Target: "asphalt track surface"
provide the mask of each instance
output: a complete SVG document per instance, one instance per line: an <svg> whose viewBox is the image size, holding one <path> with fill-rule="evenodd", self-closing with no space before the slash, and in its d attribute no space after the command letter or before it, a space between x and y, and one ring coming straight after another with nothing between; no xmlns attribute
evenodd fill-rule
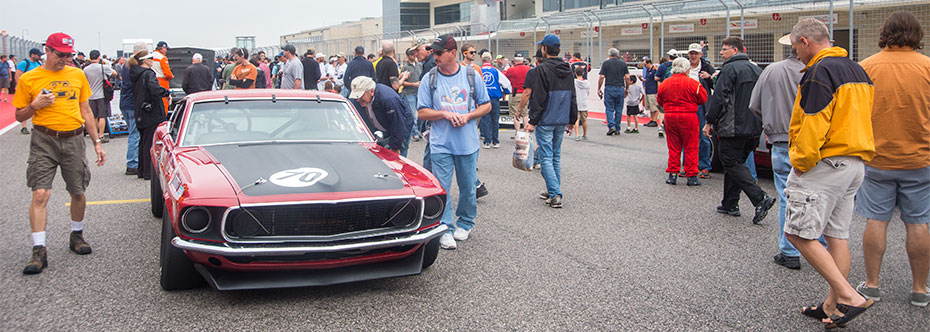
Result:
<svg viewBox="0 0 930 332"><path fill-rule="evenodd" d="M28 215L30 191L24 184L29 138L13 130L0 136L0 210L4 211L0 227L0 331L122 330L159 331L231 330L462 331L819 331L823 325L798 313L801 306L822 302L827 285L805 261L800 271L788 270L771 262L776 250L777 214L775 209L761 225L751 225L752 206L744 196L740 203L744 217L730 218L713 212L721 197L722 175L716 174L699 188L663 184L666 147L653 128L644 128L642 134L606 137L604 126L593 120L588 142L563 142L564 209L548 209L536 195L545 188L539 172L525 173L511 167L512 131L501 131L502 149L480 150L479 175L491 192L479 201L478 223L470 238L453 251L442 251L435 265L416 276L353 283L327 287L219 292L208 288L168 293L158 286L160 222L151 216L147 202L88 205L85 235L95 252L80 257L67 250L69 225L68 198L59 175L49 205L49 267L39 275L27 276L20 273L30 254ZM889 241L882 274L883 301L850 324L846 331L927 331L930 311L909 305L910 272L905 253L903 225L897 220L889 228ZM148 182L123 174L126 137L120 135L104 146L109 156L105 167L92 166L93 178L88 192L89 202L148 198ZM852 284L864 280L861 240L865 219L856 216L851 234ZM411 159L420 162L424 143L412 143ZM764 190L774 193L770 177L761 179Z"/></svg>

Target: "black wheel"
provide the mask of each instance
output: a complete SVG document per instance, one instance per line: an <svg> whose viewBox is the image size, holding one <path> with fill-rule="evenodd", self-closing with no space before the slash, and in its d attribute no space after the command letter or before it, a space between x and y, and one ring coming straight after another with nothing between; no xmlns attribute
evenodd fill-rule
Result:
<svg viewBox="0 0 930 332"><path fill-rule="evenodd" d="M164 201L163 194L160 183L159 178L156 176L150 180L151 196L150 200L151 202L151 211L154 217L159 218L163 217L163 211L165 206Z"/></svg>
<svg viewBox="0 0 930 332"><path fill-rule="evenodd" d="M205 283L203 279L195 269L193 264L188 257L184 254L183 250L174 247L171 242L175 235L167 212L163 211L162 221L163 225L161 242L160 259L160 283L162 288L168 291L190 289L199 287Z"/></svg>
<svg viewBox="0 0 930 332"><path fill-rule="evenodd" d="M438 255L440 247L439 242L440 238L438 237L428 242L424 247L424 255L422 268L425 269L431 266L435 261Z"/></svg>

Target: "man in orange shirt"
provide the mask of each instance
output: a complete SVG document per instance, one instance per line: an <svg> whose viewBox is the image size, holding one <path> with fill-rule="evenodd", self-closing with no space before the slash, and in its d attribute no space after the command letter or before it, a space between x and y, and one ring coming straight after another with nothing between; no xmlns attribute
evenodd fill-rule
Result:
<svg viewBox="0 0 930 332"><path fill-rule="evenodd" d="M236 64L237 64L230 77L230 84L238 89L251 89L255 87L255 81L257 77L257 68L248 61L248 51L242 48L237 48L233 54Z"/></svg>
<svg viewBox="0 0 930 332"><path fill-rule="evenodd" d="M866 163L863 183L855 198L855 212L867 218L862 244L866 276L866 280L856 288L860 293L877 302L881 299L879 277L886 246L886 229L897 207L900 211L899 218L903 221L906 232L906 249L912 273L911 305L926 307L930 302L927 286L928 273L930 273L930 238L928 234L930 191L930 58L918 52L922 47L923 30L919 21L912 13L902 11L890 15L881 28L877 44L883 49L860 63L874 83L874 102L871 115L875 147L875 157Z"/></svg>
<svg viewBox="0 0 930 332"><path fill-rule="evenodd" d="M38 274L47 266L47 252L45 244L47 217L47 205L56 173L59 167L71 199L71 221L70 250L80 255L91 254L91 248L83 238L84 215L86 202L85 192L90 180L90 171L87 165L83 133L87 133L93 141L97 166L103 166L106 156L97 132L95 119L88 102L91 92L90 85L82 70L68 66L75 54L73 38L63 33L54 33L48 37L45 46L47 61L41 66L22 75L13 102L16 120L22 122L31 118L35 127L31 137L27 173L27 184L32 190L32 198L29 215L33 241L32 256L23 271L24 274Z"/></svg>
<svg viewBox="0 0 930 332"><path fill-rule="evenodd" d="M169 47L165 41L159 41L156 46L155 50L153 54L153 60L157 63L151 67L155 72L160 86L166 89L170 89L170 80L174 78L174 76L169 65L169 62L166 53ZM170 98L166 97L163 98L164 108L166 112L169 111Z"/></svg>

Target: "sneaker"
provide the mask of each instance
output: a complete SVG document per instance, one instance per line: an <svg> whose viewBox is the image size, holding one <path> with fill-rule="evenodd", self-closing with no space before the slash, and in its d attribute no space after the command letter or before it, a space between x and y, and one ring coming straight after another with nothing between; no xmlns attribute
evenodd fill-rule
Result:
<svg viewBox="0 0 930 332"><path fill-rule="evenodd" d="M865 282L860 282L860 284L856 287L856 291L861 295L868 300L870 299L876 302L881 302L881 293L879 288L867 287ZM913 295L912 298L913 300Z"/></svg>
<svg viewBox="0 0 930 332"><path fill-rule="evenodd" d="M576 136L575 139L575 141L581 141L582 139L582 137L580 136Z"/></svg>
<svg viewBox="0 0 930 332"><path fill-rule="evenodd" d="M781 253L774 256L774 262L779 265L783 266L789 269L798 270L800 269L800 261L799 257L787 256Z"/></svg>
<svg viewBox="0 0 930 332"><path fill-rule="evenodd" d="M26 265L23 271L24 274L36 274L41 273L43 269L47 267L47 250L45 246L34 246L32 249L32 255L29 261Z"/></svg>
<svg viewBox="0 0 930 332"><path fill-rule="evenodd" d="M456 228L453 234L453 239L457 241L464 241L468 239L470 232L470 230L466 230L461 228Z"/></svg>
<svg viewBox="0 0 930 332"><path fill-rule="evenodd" d="M549 197L549 193L546 191L542 192L538 196L540 199L547 200L551 197Z"/></svg>
<svg viewBox="0 0 930 332"><path fill-rule="evenodd" d="M21 134L26 135L30 134L30 130L29 132L28 128L24 127L20 130Z"/></svg>
<svg viewBox="0 0 930 332"><path fill-rule="evenodd" d="M551 208L562 208L562 197L561 195L557 195L548 199L546 202Z"/></svg>
<svg viewBox="0 0 930 332"><path fill-rule="evenodd" d="M668 177L665 182L666 183L670 185L677 185L678 174L673 173L669 173L668 176Z"/></svg>
<svg viewBox="0 0 930 332"><path fill-rule="evenodd" d="M92 253L91 247L86 242L83 238L82 231L72 231L70 235L70 244L69 246L70 250L80 255L84 255Z"/></svg>
<svg viewBox="0 0 930 332"><path fill-rule="evenodd" d="M492 148L499 148L501 147L500 143L494 143L493 145L492 143Z"/></svg>
<svg viewBox="0 0 930 332"><path fill-rule="evenodd" d="M656 121L651 121L644 125L646 127L657 127L658 125Z"/></svg>
<svg viewBox="0 0 930 332"><path fill-rule="evenodd" d="M683 170L679 172L678 176L681 177L685 177L686 175L686 174Z"/></svg>
<svg viewBox="0 0 930 332"><path fill-rule="evenodd" d="M721 205L716 208L717 213L726 214L730 216L737 217L741 216L741 214L738 207L731 209L727 209Z"/></svg>
<svg viewBox="0 0 930 332"><path fill-rule="evenodd" d="M659 126L658 135L660 137L664 137L664 126Z"/></svg>
<svg viewBox="0 0 930 332"><path fill-rule="evenodd" d="M484 143L483 146L484 149L488 149L491 148L491 144L489 143Z"/></svg>
<svg viewBox="0 0 930 332"><path fill-rule="evenodd" d="M541 164L536 163L536 164L533 165L533 169L537 170L541 169Z"/></svg>
<svg viewBox="0 0 930 332"><path fill-rule="evenodd" d="M440 239L440 248L442 249L449 250L453 250L457 248L456 243L452 233L448 232L444 234L443 234Z"/></svg>
<svg viewBox="0 0 930 332"><path fill-rule="evenodd" d="M665 132L660 131L659 133L658 131L658 136L659 138L663 138L665 136L664 133Z"/></svg>
<svg viewBox="0 0 930 332"><path fill-rule="evenodd" d="M483 197L489 194L489 192L486 187L484 183L481 183L476 189L476 199L479 198Z"/></svg>
<svg viewBox="0 0 930 332"><path fill-rule="evenodd" d="M700 173L700 178L703 179L707 179L711 178L711 175L709 170L701 170Z"/></svg>
<svg viewBox="0 0 930 332"><path fill-rule="evenodd" d="M421 141L420 140L420 137L415 135L415 136L412 137L412 141L417 142Z"/></svg>
<svg viewBox="0 0 930 332"><path fill-rule="evenodd" d="M585 134L583 137L582 135L582 140L588 140L588 138Z"/></svg>
<svg viewBox="0 0 930 332"><path fill-rule="evenodd" d="M627 128L624 132L624 133L629 134L632 132L630 128Z"/></svg>
<svg viewBox="0 0 930 332"><path fill-rule="evenodd" d="M127 167L125 173L125 175L138 175L138 168L133 168Z"/></svg>
<svg viewBox="0 0 930 332"><path fill-rule="evenodd" d="M758 224L765 219L769 210L772 208L777 200L776 198L765 194L763 201L755 208L755 215L752 220L753 224Z"/></svg>
<svg viewBox="0 0 930 332"><path fill-rule="evenodd" d="M687 186L700 186L701 184L701 182L699 181L697 176L692 176L687 178Z"/></svg>
<svg viewBox="0 0 930 332"><path fill-rule="evenodd" d="M911 304L915 306L922 307L927 307L930 302L930 287L928 287L925 293L912 292L910 296Z"/></svg>
<svg viewBox="0 0 930 332"><path fill-rule="evenodd" d="M608 136L614 135L616 132L612 127L611 130L610 128L606 134Z"/></svg>
<svg viewBox="0 0 930 332"><path fill-rule="evenodd" d="M633 134L638 134L640 133L639 130L634 128L631 132Z"/></svg>

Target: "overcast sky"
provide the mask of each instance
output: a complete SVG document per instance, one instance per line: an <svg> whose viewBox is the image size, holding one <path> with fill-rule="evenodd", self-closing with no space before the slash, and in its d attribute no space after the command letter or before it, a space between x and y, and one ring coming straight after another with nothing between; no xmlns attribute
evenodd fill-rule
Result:
<svg viewBox="0 0 930 332"><path fill-rule="evenodd" d="M6 4L0 28L11 35L22 36L25 28L26 39L42 42L52 33L60 31L70 34L75 40L75 47L85 53L98 48L98 32L100 33L99 44L104 54L115 56L115 50L121 48L122 39L145 38L155 41L164 40L171 46L194 46L208 48L223 48L235 46L235 37L241 35L256 35L256 46L278 45L280 35L336 24L345 21L357 20L363 17L381 17L382 0L292 1L195 1L163 0L146 2L134 1L101 2L95 1L82 2L53 0L44 0L31 7L24 16L17 14Z"/></svg>

